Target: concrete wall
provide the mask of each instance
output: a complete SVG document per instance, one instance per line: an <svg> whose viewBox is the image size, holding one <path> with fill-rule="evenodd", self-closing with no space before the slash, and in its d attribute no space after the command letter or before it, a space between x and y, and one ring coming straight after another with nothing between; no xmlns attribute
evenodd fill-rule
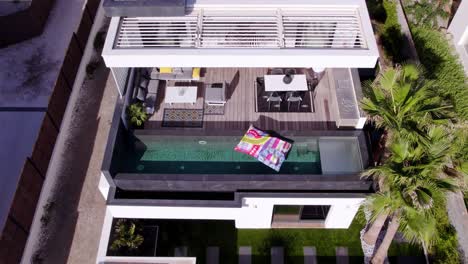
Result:
<svg viewBox="0 0 468 264"><path fill-rule="evenodd" d="M452 34L453 38L453 43L455 46L456 50L465 69L466 74L468 74L468 14L468 0L463 0L460 5L448 29L448 31Z"/></svg>
<svg viewBox="0 0 468 264"><path fill-rule="evenodd" d="M188 207L181 206L177 207L171 206L133 206L109 205L108 209L113 218L138 218L161 219L181 219L234 220L237 228L271 228L271 225L274 205L332 205L324 224L324 228L348 228L358 210L360 204L364 199L363 197L357 198L301 198L297 197L289 198L284 198L279 194L274 197L246 197L242 199L242 204L240 208L224 207L198 207L194 206Z"/></svg>
<svg viewBox="0 0 468 264"><path fill-rule="evenodd" d="M25 163L20 178L3 230L0 236L0 263L19 263L27 237L29 234L37 202L38 201L44 179L32 162L28 159Z"/></svg>

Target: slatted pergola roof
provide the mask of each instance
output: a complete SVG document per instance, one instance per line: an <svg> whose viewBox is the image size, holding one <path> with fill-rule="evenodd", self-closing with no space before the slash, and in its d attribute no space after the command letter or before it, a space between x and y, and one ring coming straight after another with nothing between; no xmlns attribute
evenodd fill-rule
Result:
<svg viewBox="0 0 468 264"><path fill-rule="evenodd" d="M251 12L241 9L217 11L202 9L182 17L122 17L114 48L367 48L366 41L363 36L359 15L356 9L328 10L321 8L310 8L299 10L288 8L279 8Z"/></svg>
<svg viewBox="0 0 468 264"><path fill-rule="evenodd" d="M313 5L313 1L295 0L309 3L300 5L292 3L291 5L245 5L228 6L203 4L191 6L184 16L168 17L113 17L111 23L103 55L109 67L117 67L110 55L119 55L127 57L133 55L138 57L142 54L158 57L161 66L185 66L254 67L277 66L281 65L270 65L272 60L271 56L291 56L284 66L305 66L304 58L313 55L321 57L309 62L310 67L331 67L323 62L327 55L332 56L343 55L343 60L347 56L373 57L371 63L368 58L362 67L373 67L378 56L374 37L364 0L342 1L362 3L362 5L353 4L341 5ZM126 61L120 64L131 65L149 66L149 62ZM252 58L254 63L245 62L246 57ZM346 63L342 63L331 66L344 67ZM261 56L264 60L256 60L255 56ZM298 58L299 53L306 57ZM242 66L240 59L244 59ZM199 57L194 61L195 55ZM228 57L232 60L227 62Z"/></svg>

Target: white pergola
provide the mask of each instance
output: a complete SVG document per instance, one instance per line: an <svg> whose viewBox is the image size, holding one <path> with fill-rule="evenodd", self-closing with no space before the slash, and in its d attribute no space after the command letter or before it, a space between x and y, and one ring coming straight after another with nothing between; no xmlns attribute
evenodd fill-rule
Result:
<svg viewBox="0 0 468 264"><path fill-rule="evenodd" d="M103 53L106 66L114 68L141 67L286 67L341 68L373 68L378 58L378 51L366 5L364 0L242 0L238 1L216 0L188 0L185 16L169 17L112 17Z"/></svg>

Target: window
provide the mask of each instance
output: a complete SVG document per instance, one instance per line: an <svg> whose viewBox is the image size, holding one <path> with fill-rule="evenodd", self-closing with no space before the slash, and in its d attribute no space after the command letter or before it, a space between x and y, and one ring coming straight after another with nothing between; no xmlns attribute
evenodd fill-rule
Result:
<svg viewBox="0 0 468 264"><path fill-rule="evenodd" d="M301 211L302 206L298 205L275 205L274 208L274 214L277 215L299 215Z"/></svg>
<svg viewBox="0 0 468 264"><path fill-rule="evenodd" d="M327 205L322 205L318 206L314 205L310 205L306 206L303 206L302 209L300 219L303 220L325 220L327 216L331 206Z"/></svg>
<svg viewBox="0 0 468 264"><path fill-rule="evenodd" d="M297 221L320 220L325 220L327 216L331 206L329 205L303 205L305 206L299 205L275 205L273 213L273 220L280 220Z"/></svg>

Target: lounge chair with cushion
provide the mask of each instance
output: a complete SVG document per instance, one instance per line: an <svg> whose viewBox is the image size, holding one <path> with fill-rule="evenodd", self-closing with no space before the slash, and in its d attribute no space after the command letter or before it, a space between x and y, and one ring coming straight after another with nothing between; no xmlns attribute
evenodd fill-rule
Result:
<svg viewBox="0 0 468 264"><path fill-rule="evenodd" d="M198 69L197 68L187 67L163 67L159 68L153 68L151 71L150 75L151 79L170 80L198 80L199 78L199 74L194 76L194 69Z"/></svg>
<svg viewBox="0 0 468 264"><path fill-rule="evenodd" d="M224 105L226 102L226 91L227 83L225 82L223 83L217 83L209 84L206 86L205 93L205 103L209 105Z"/></svg>

